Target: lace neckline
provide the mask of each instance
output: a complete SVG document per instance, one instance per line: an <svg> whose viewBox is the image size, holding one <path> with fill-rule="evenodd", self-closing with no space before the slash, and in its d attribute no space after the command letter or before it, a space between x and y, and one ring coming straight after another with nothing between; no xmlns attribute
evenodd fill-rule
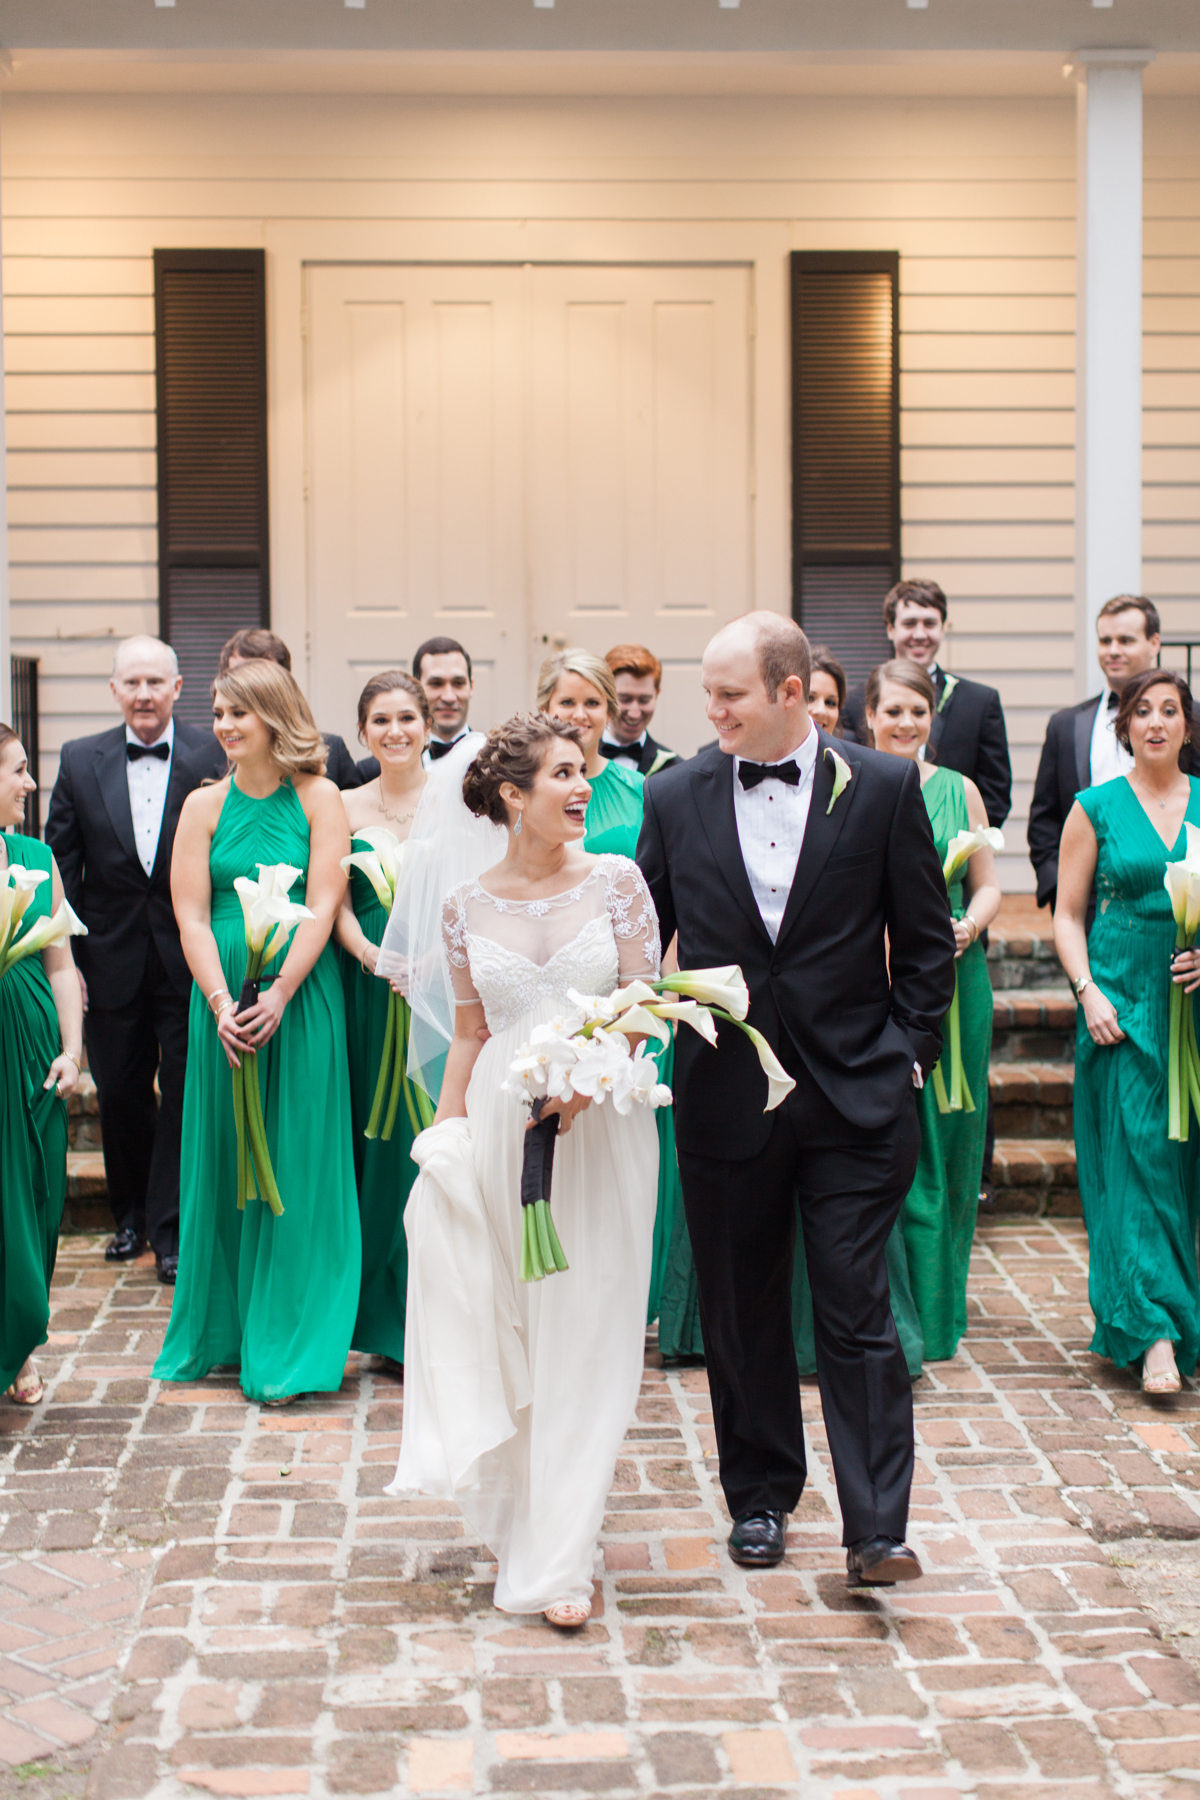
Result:
<svg viewBox="0 0 1200 1800"><path fill-rule="evenodd" d="M568 889L557 894L526 901L507 899L493 894L477 879L471 884L470 895L481 897L501 912L527 913L536 917L542 916L550 909L575 899L587 885L604 872L604 865L612 860L611 856L602 856L580 881Z"/></svg>

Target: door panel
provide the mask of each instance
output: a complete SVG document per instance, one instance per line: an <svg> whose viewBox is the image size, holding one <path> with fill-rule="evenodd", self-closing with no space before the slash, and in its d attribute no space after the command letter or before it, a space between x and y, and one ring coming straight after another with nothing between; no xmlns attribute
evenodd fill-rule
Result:
<svg viewBox="0 0 1200 1800"><path fill-rule="evenodd" d="M748 272L738 268L557 267L429 267L314 268L308 272L311 694L325 728L351 730L354 698L367 676L390 663L405 667L423 637L442 632L463 640L478 665L473 721L485 726L532 701L536 669L549 647L576 643L598 652L629 638L650 644L667 668L658 726L664 739L689 752L709 735L699 702L698 663L704 644L719 624L752 605Z"/></svg>

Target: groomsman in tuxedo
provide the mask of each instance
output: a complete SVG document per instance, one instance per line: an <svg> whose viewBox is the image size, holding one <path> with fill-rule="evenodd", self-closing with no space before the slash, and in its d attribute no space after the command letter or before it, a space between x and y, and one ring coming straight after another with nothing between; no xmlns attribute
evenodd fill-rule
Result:
<svg viewBox="0 0 1200 1800"><path fill-rule="evenodd" d="M118 647L110 687L125 722L117 728L64 745L45 830L69 900L90 931L76 942L76 960L85 989L85 1042L97 1092L108 1192L116 1228L105 1259L121 1263L137 1257L150 1241L160 1281L173 1285L177 1269L180 1141L191 978L181 948L169 887L172 846L183 801L204 779L222 774L226 762L211 733L173 720L172 713L182 687L174 651L154 637L134 637ZM161 1106L153 1092L157 1074Z"/></svg>
<svg viewBox="0 0 1200 1800"><path fill-rule="evenodd" d="M998 692L985 684L949 673L940 665L939 656L947 628L947 600L940 586L932 580L906 580L893 587L884 600L884 623L895 657L911 660L926 670L934 684L938 702L929 739L937 761L976 782L991 826L1001 827L1010 812L1012 779L1004 716ZM869 743L865 720L864 682L850 688L842 717L843 735L851 741Z"/></svg>
<svg viewBox="0 0 1200 1800"><path fill-rule="evenodd" d="M886 1585L922 1574L904 1540L914 1455L911 1383L891 1312L885 1246L915 1172L921 1139L913 1093L939 1060L941 1022L953 997L955 944L942 873L915 765L827 735L808 716L809 649L798 625L763 611L726 626L704 652L703 681L718 743L646 782L639 854L666 944L677 931L681 970L740 963L749 989L749 1022L762 1032L796 1085L776 1110L766 1114L767 1084L750 1041L732 1026L721 1026L716 1049L685 1029L677 1035L674 1115L685 1209L694 1255L722 1482L733 1524L729 1552L743 1566L768 1566L783 1559L786 1521L805 1487L806 1462L790 1308L796 1205L799 1200L814 1313L818 1374L852 1584Z"/></svg>
<svg viewBox="0 0 1200 1800"><path fill-rule="evenodd" d="M461 644L449 637L439 636L425 640L413 657L412 675L424 688L430 711L431 735L423 760L427 768L447 754L459 740L467 735L469 709L473 691L473 672L470 656Z"/></svg>
<svg viewBox="0 0 1200 1800"><path fill-rule="evenodd" d="M1120 695L1129 678L1155 665L1161 648L1159 615L1153 603L1144 597L1122 594L1105 603L1097 617L1098 659L1106 684L1104 692L1054 714L1048 724L1031 803L1027 831L1030 856L1036 873L1038 905L1054 907L1057 889L1059 846L1063 825L1079 791L1125 774L1134 766L1132 754L1116 740L1114 726ZM1200 718L1192 732L1191 773L1200 778Z"/></svg>
<svg viewBox="0 0 1200 1800"><path fill-rule="evenodd" d="M264 627L239 630L221 647L217 676L253 660L271 660L292 673L292 661L289 648L281 638ZM328 752L326 775L342 791L359 787L379 775L378 760L370 756L356 762L342 737L333 733L322 733Z"/></svg>
<svg viewBox="0 0 1200 1800"><path fill-rule="evenodd" d="M654 740L649 731L661 690L662 668L660 660L644 645L622 644L609 649L605 659L613 674L618 700L618 714L604 729L599 746L601 756L620 761L646 778L680 760L678 754Z"/></svg>

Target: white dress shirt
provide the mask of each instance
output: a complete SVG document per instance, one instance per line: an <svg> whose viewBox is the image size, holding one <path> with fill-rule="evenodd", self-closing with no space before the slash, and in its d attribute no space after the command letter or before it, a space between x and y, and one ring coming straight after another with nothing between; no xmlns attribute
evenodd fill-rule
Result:
<svg viewBox="0 0 1200 1800"><path fill-rule="evenodd" d="M461 731L457 733L455 737L447 743L445 754L464 738L468 735L471 728L465 724ZM426 747L422 754L422 765L427 771L437 765L432 755L430 749Z"/></svg>
<svg viewBox="0 0 1200 1800"><path fill-rule="evenodd" d="M639 738L628 744L620 741L607 726L603 731L601 741L611 746L617 746L617 754L607 759L624 764L636 772L640 761L640 754L646 743L647 732L643 731Z"/></svg>
<svg viewBox="0 0 1200 1800"><path fill-rule="evenodd" d="M1108 688L1097 709L1092 731L1089 760L1091 784L1096 786L1123 775L1134 768L1134 757L1116 739L1114 725L1120 696L1113 690Z"/></svg>
<svg viewBox="0 0 1200 1800"><path fill-rule="evenodd" d="M135 841L139 860L147 876L152 874L156 857L173 757L163 759L147 756L133 761L127 759L126 770ZM154 744L166 743L173 752L173 719ZM140 746L142 741L127 725L126 743Z"/></svg>
<svg viewBox="0 0 1200 1800"><path fill-rule="evenodd" d="M818 731L810 725L809 733L797 750L784 760L797 763L802 776L797 786L769 777L747 791L739 778L741 759L734 756L733 783L735 817L743 860L762 919L773 942L777 939L805 835L812 794L818 747Z"/></svg>

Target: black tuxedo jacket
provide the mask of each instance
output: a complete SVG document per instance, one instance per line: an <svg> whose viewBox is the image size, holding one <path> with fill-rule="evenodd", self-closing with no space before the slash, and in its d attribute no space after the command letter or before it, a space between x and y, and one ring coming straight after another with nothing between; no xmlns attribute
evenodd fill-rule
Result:
<svg viewBox="0 0 1200 1800"><path fill-rule="evenodd" d="M661 772L664 768L672 766L681 760L679 754L659 744L647 733L644 743L638 746L637 772L646 777Z"/></svg>
<svg viewBox="0 0 1200 1800"><path fill-rule="evenodd" d="M374 779L379 773L378 760L370 756L355 762L343 738L335 733L322 734L328 750L326 776L342 791L356 788Z"/></svg>
<svg viewBox="0 0 1200 1800"><path fill-rule="evenodd" d="M910 1091L913 1062L930 1071L941 1053L941 1022L953 998L955 943L946 891L916 768L911 763L819 733L819 750L806 832L778 939L773 945L759 912L740 851L733 800L734 759L715 748L661 772L644 790L644 820L637 856L657 909L664 945L677 930L681 969L740 963L751 994L749 1022L762 1032L785 1064L799 1058L837 1110L856 1126L874 1130L896 1120ZM687 1027L677 1032L675 1121L678 1145L686 1152L739 1162L760 1152L771 1130L766 1083L751 1042L732 1026L722 1026L715 1050ZM851 766L851 780L830 810L834 775L833 750Z"/></svg>
<svg viewBox="0 0 1200 1800"><path fill-rule="evenodd" d="M1104 696L1099 694L1055 714L1049 719L1030 807L1027 835L1030 856L1037 877L1037 904L1054 906L1056 898L1060 838L1065 821L1077 794L1091 786L1090 748L1097 710ZM1193 722L1191 752L1191 773L1200 778L1200 715Z"/></svg>
<svg viewBox="0 0 1200 1800"><path fill-rule="evenodd" d="M1003 826L1011 808L1012 775L1003 711L997 690L964 677L957 677L950 695L946 698L947 673L939 667L933 679L939 705L932 724L930 742L937 762L966 776L978 786L990 826ZM864 706L865 682L849 690L841 722L845 738L865 745L868 741Z"/></svg>
<svg viewBox="0 0 1200 1800"><path fill-rule="evenodd" d="M170 892L170 867L175 833L184 800L204 779L224 775L227 761L212 734L177 721L168 788L153 872L147 876L137 855L127 778L125 725L64 745L47 818L46 838L57 860L67 898L88 928L88 936L74 940L74 956L87 981L90 1004L101 1009L118 1008L132 1000L142 979L148 946L153 942L171 981L182 997L190 993L192 978L182 953Z"/></svg>

